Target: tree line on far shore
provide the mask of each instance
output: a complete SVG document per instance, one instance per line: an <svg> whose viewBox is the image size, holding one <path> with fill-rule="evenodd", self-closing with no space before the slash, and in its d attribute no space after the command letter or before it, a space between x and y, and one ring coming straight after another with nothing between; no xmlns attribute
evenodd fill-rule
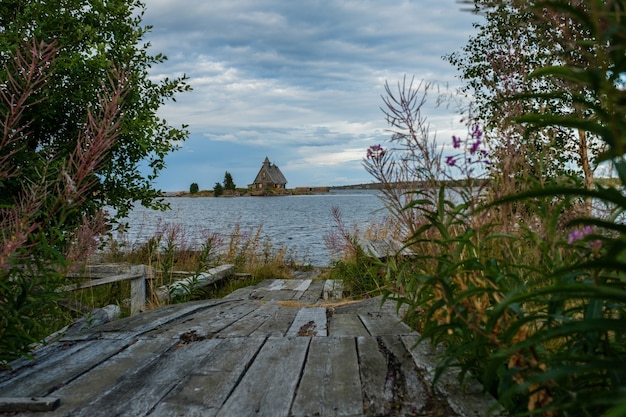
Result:
<svg viewBox="0 0 626 417"><path fill-rule="evenodd" d="M223 183L216 182L213 188L213 195L216 197L223 195L225 191L236 191L236 185L233 180L232 176L227 170L224 176ZM199 186L197 182L193 182L189 188L189 193L193 195L200 192Z"/></svg>

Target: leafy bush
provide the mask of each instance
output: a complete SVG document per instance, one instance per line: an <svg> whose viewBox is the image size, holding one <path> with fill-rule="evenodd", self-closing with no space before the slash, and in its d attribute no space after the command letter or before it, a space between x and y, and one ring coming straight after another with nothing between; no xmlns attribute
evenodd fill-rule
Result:
<svg viewBox="0 0 626 417"><path fill-rule="evenodd" d="M479 152L486 136L469 117L466 141L454 137L452 145L460 154L449 156L430 152L428 135L416 127L422 126L415 88L403 89L386 101L395 146L368 152L366 168L390 187L385 197L407 233L406 245L415 254L409 262L388 262L385 285L386 296L409 306L407 320L422 333L422 338L444 347L437 375L447 368L459 368L461 379L474 374L514 415L575 416L624 415L626 384L626 242L623 218L626 202L622 191L626 183L626 105L623 100L626 69L626 26L623 18L624 2L589 2L573 5L563 1L537 3L538 19L558 17L557 21L568 21L585 33L585 48L576 61L562 60L569 65L541 68L531 75L537 80L556 89L511 97L515 100L537 99L560 103L563 111L573 102L577 107L572 113L525 113L515 119L527 133L542 127L573 128L598 135L606 146L598 160L612 163L621 184L588 186L575 177L552 177L542 174L542 158L549 154L536 152L531 169L511 174L504 154L484 165L491 152ZM470 180L461 188L447 188L445 178L473 177L482 172L488 176L478 190ZM418 174L419 185L395 195L391 178L401 178L412 173ZM409 199L400 209L397 195Z"/></svg>
<svg viewBox="0 0 626 417"><path fill-rule="evenodd" d="M74 142L74 148L67 158L50 151L49 160L35 178L22 178L21 188L12 201L7 198L0 208L0 234L3 238L0 259L0 364L28 353L30 344L40 340L55 329L58 295L56 290L64 281L65 274L71 263L83 259L97 248L97 236L105 231L104 213L99 212L92 217L82 216L79 224L66 220L80 213L96 182L93 171L105 162L109 151L117 139L120 113L119 103L124 99L127 90L116 80L123 80L127 73L112 73L109 85L103 83L98 102L99 113L87 108L83 129ZM33 42L21 44L5 68L6 82L0 90L0 122L3 134L0 140L0 184L5 185L8 179L14 180L22 176L23 163L15 163L14 157L28 145L28 139L34 134L24 120L32 106L30 102L47 82L49 64L53 63L58 50L56 46Z"/></svg>

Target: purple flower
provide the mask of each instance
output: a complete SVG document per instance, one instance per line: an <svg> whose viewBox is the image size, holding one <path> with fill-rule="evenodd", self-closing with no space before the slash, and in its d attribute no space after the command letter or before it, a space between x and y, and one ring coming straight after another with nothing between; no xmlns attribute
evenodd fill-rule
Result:
<svg viewBox="0 0 626 417"><path fill-rule="evenodd" d="M574 230L574 231L568 234L568 243L571 244L572 244L577 241L583 239L585 235L583 234L582 230Z"/></svg>
<svg viewBox="0 0 626 417"><path fill-rule="evenodd" d="M472 145L470 149L470 152L471 154L475 154L478 150L481 144L481 142L480 140L476 140Z"/></svg>
<svg viewBox="0 0 626 417"><path fill-rule="evenodd" d="M379 160L385 155L385 151L380 144L376 145L373 145L368 148L367 153L367 158L371 158L374 159Z"/></svg>
<svg viewBox="0 0 626 417"><path fill-rule="evenodd" d="M588 243L588 247L595 252L597 252L602 246L602 240L593 240Z"/></svg>
<svg viewBox="0 0 626 417"><path fill-rule="evenodd" d="M453 146L455 148L459 148L461 145L461 138L454 135L452 136Z"/></svg>
<svg viewBox="0 0 626 417"><path fill-rule="evenodd" d="M571 244L586 237L586 236L591 234L594 232L594 228L592 226L586 225L582 230L580 229L575 230L568 234L568 243ZM600 247L601 245L601 241L597 241L600 242Z"/></svg>
<svg viewBox="0 0 626 417"><path fill-rule="evenodd" d="M471 137L474 139L479 139L481 138L483 134L478 125L474 125L471 132Z"/></svg>
<svg viewBox="0 0 626 417"><path fill-rule="evenodd" d="M447 156L445 161L447 165L451 166L455 166L456 165L456 161L455 157L451 156Z"/></svg>

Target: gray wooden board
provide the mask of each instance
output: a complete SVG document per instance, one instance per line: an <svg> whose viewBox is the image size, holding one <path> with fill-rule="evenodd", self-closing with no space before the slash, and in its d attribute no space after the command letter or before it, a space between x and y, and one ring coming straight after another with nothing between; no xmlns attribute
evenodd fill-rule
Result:
<svg viewBox="0 0 626 417"><path fill-rule="evenodd" d="M308 307L304 308L300 308L297 313L291 326L287 332L286 336L327 336L327 317L325 308L315 307Z"/></svg>
<svg viewBox="0 0 626 417"><path fill-rule="evenodd" d="M245 288L240 288L236 290L224 297L223 296L223 300L227 300L230 301L235 300L239 301L240 300L251 299L251 294L255 291L255 287L243 287Z"/></svg>
<svg viewBox="0 0 626 417"><path fill-rule="evenodd" d="M384 313L368 313L364 314L358 314L361 320L369 332L372 336L391 335L404 335L412 333L412 330L396 316L394 316Z"/></svg>
<svg viewBox="0 0 626 417"><path fill-rule="evenodd" d="M145 337L154 337L177 338L186 333L195 332L200 336L207 337L211 337L222 330L257 308L256 304L248 302L231 302L233 303L224 304L211 309L199 311L192 316L184 317L145 334Z"/></svg>
<svg viewBox="0 0 626 417"><path fill-rule="evenodd" d="M5 397L42 397L47 395L57 387L64 385L123 349L127 346L129 342L120 340L112 341L97 340L77 343L80 348L71 350L71 354L65 355L35 364L28 372L22 372L14 378L0 385L0 394Z"/></svg>
<svg viewBox="0 0 626 417"><path fill-rule="evenodd" d="M34 397L10 398L0 397L0 412L14 412L33 411L38 412L54 410L60 404L60 400L57 398L43 398Z"/></svg>
<svg viewBox="0 0 626 417"><path fill-rule="evenodd" d="M375 297L359 301L338 306L335 308L337 313L347 313L370 314L378 313L379 314L385 313L391 316L397 316L396 311L396 303L388 299L383 304L382 300L382 296Z"/></svg>
<svg viewBox="0 0 626 417"><path fill-rule="evenodd" d="M146 415L148 411L152 409L178 384L181 379L185 378L204 357L219 344L219 340L211 339L192 342L181 346L176 345L163 354L158 356L151 362L132 373L125 373L110 390L105 390L90 403L88 407L79 409L70 415L81 416L129 416L133 417Z"/></svg>
<svg viewBox="0 0 626 417"><path fill-rule="evenodd" d="M299 300L303 303L314 303L321 298L322 291L324 284L324 280L313 280L306 291L302 292L298 291L294 293L293 299Z"/></svg>
<svg viewBox="0 0 626 417"><path fill-rule="evenodd" d="M132 344L118 354L110 358L88 372L55 391L52 394L61 398L61 406L53 412L49 413L46 417L62 416L72 410L85 407L99 393L111 390L124 374L132 374L137 372L148 364L156 360L176 343L172 340L154 339L144 339Z"/></svg>
<svg viewBox="0 0 626 417"><path fill-rule="evenodd" d="M262 416L275 417L288 416L295 390L299 381L309 343L311 338L300 337L292 338L273 338L269 338L240 382L217 415L229 417L234 416Z"/></svg>
<svg viewBox="0 0 626 417"><path fill-rule="evenodd" d="M326 280L324 284L322 297L325 300L331 299L336 300L343 298L343 280Z"/></svg>
<svg viewBox="0 0 626 417"><path fill-rule="evenodd" d="M303 416L354 416L363 414L363 405L355 340L349 337L335 338L312 338L303 374L290 414L296 417Z"/></svg>
<svg viewBox="0 0 626 417"><path fill-rule="evenodd" d="M284 301L293 300L299 292L292 290L280 290L268 291L261 289L259 289L252 293L251 298L254 299L261 299L265 301Z"/></svg>
<svg viewBox="0 0 626 417"><path fill-rule="evenodd" d="M213 349L209 353L177 387L163 399L150 415L166 417L180 415L187 417L193 416L204 417L214 417L234 388L243 373L248 367L265 340L264 338L232 338L220 340L217 346Z"/></svg>
<svg viewBox="0 0 626 417"><path fill-rule="evenodd" d="M435 415L455 416L442 406L435 410L430 393L413 361L411 356L398 336L386 336L376 338L370 337L359 337L357 341L359 356L361 380L362 379L365 414L369 416L391 415L396 416ZM437 412L444 410L443 415Z"/></svg>
<svg viewBox="0 0 626 417"><path fill-rule="evenodd" d="M170 305L152 310L135 316L113 321L103 325L88 330L88 332L95 333L111 333L114 335L119 332L125 334L132 333L138 335L175 321L176 321L204 310L230 303L219 300L202 300L204 301Z"/></svg>
<svg viewBox="0 0 626 417"><path fill-rule="evenodd" d="M219 337L223 338L230 337L241 337L249 335L255 331L267 321L271 319L277 312L280 307L274 303L266 303L262 304L258 302L248 302L253 305L257 305L256 309L252 311L243 318L235 322L220 332Z"/></svg>
<svg viewBox="0 0 626 417"><path fill-rule="evenodd" d="M484 392L482 385L469 377L465 382L465 386L461 386L455 373L451 371L445 371L434 387L436 397L441 400L445 400L452 410L461 416L481 416L490 415L494 416L507 415L501 407L490 394ZM435 370L438 360L434 349L427 341L417 344L418 336L402 336L402 340L424 378L428 384L432 384Z"/></svg>
<svg viewBox="0 0 626 417"><path fill-rule="evenodd" d="M80 282L66 286L61 289L64 291L69 291L87 288L111 283L121 281L131 280L138 279L144 279L144 272L143 268L139 268L130 272L112 276L108 276L87 281Z"/></svg>
<svg viewBox="0 0 626 417"><path fill-rule="evenodd" d="M269 291L281 291L285 290L294 291L305 291L311 283L312 279L275 279L267 289Z"/></svg>
<svg viewBox="0 0 626 417"><path fill-rule="evenodd" d="M360 366L359 370L362 382L363 400L363 405L366 416L373 416L392 415L393 395L391 388L391 384L386 384L389 376L388 362L387 358L381 353L378 343L376 339L372 337L358 337L357 340L358 353Z"/></svg>
<svg viewBox="0 0 626 417"><path fill-rule="evenodd" d="M389 373L388 382L392 386L394 401L400 415L415 415L421 413L428 414L427 412L432 405L432 397L428 386L427 386L414 363L411 355L406 348L399 336L392 335L388 335L377 338L383 354L387 357ZM445 414L451 416L455 414Z"/></svg>
<svg viewBox="0 0 626 417"><path fill-rule="evenodd" d="M329 320L329 328L328 330L329 336L368 336L369 334L366 328L365 328L358 315L354 314L333 314Z"/></svg>
<svg viewBox="0 0 626 417"><path fill-rule="evenodd" d="M279 306L272 317L269 318L250 335L253 336L284 336L291 326L298 311L298 308L291 307ZM273 305L277 305L276 303L272 303Z"/></svg>
<svg viewBox="0 0 626 417"><path fill-rule="evenodd" d="M168 293L173 296L188 294L198 288L204 287L214 283L225 278L232 273L234 269L234 265L227 264L212 268L208 271L192 275L176 281L168 286L160 287L159 290Z"/></svg>
<svg viewBox="0 0 626 417"><path fill-rule="evenodd" d="M11 370L0 370L0 394L3 388L6 384L6 380L13 385L14 378L19 377L24 377L42 371L50 364L58 363L64 358L73 354L77 351L87 346L85 343L53 343L53 344L42 347L33 352L34 359L25 358L21 358L10 363Z"/></svg>

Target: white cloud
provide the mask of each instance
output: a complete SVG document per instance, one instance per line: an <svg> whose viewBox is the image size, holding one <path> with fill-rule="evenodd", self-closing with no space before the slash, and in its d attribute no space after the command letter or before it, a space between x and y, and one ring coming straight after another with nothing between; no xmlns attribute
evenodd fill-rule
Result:
<svg viewBox="0 0 626 417"><path fill-rule="evenodd" d="M221 173L235 165L252 164L251 171L258 170L257 154L279 157L292 176L291 185L325 185L326 181L337 181L341 178L369 182L368 177L360 163L365 148L386 138L386 124L380 110L385 81L395 83L406 74L421 79L456 84L455 71L440 57L461 47L471 31L471 15L461 11L455 0L339 0L295 2L280 0L231 0L227 2L208 2L204 0L187 0L183 8L176 0L146 0L145 23L155 26L147 38L153 43L152 54L162 52L170 58L166 63L156 66L151 74L154 80L187 74L194 91L177 97L177 103L169 103L158 113L173 125L190 124L192 145L183 147L195 154L205 153L203 161ZM158 184L163 188L184 189L194 176L194 165L186 163L182 154L168 158L168 167ZM452 116L439 109L433 111L432 126L444 130L440 136L450 136ZM252 162L243 162L243 155L250 158Z"/></svg>

